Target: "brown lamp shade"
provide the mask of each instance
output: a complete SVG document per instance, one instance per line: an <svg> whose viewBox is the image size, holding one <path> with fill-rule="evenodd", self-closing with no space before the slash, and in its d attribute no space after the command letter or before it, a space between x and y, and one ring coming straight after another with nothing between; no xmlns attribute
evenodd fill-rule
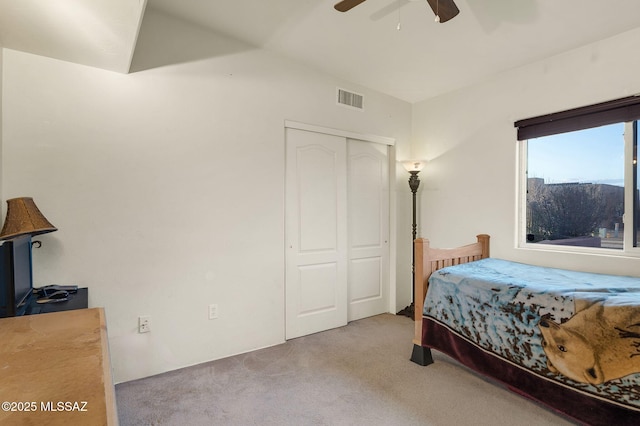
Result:
<svg viewBox="0 0 640 426"><path fill-rule="evenodd" d="M0 232L0 239L4 240L27 234L36 235L55 231L58 229L50 223L39 210L31 197L20 197L7 200L8 205L6 218L2 229Z"/></svg>

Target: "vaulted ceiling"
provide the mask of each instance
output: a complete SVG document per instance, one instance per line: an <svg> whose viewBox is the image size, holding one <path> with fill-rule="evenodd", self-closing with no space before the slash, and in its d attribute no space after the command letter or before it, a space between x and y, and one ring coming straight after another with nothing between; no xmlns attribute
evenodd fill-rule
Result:
<svg viewBox="0 0 640 426"><path fill-rule="evenodd" d="M448 23L436 23L426 0L368 0L344 14L333 9L335 0L0 0L0 44L4 47L123 73L128 72L145 9L153 8L161 12L289 57L331 74L410 102L415 102L475 83L492 75L621 33L640 26L640 0L455 0L461 13Z"/></svg>

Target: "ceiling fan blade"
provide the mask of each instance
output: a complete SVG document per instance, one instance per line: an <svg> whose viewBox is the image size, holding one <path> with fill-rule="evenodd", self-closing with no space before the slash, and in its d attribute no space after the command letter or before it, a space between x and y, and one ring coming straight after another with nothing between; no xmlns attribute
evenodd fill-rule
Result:
<svg viewBox="0 0 640 426"><path fill-rule="evenodd" d="M431 8L436 15L440 17L440 23L443 23L451 19L459 14L459 10L453 0L427 0Z"/></svg>
<svg viewBox="0 0 640 426"><path fill-rule="evenodd" d="M367 0L344 0L334 5L334 7L337 11L344 12L345 12L353 8Z"/></svg>

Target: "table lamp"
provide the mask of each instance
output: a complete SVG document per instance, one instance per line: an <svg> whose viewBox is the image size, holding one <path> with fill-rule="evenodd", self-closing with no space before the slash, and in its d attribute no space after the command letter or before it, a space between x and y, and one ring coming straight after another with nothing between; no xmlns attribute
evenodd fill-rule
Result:
<svg viewBox="0 0 640 426"><path fill-rule="evenodd" d="M21 197L7 200L7 213L3 227L0 233L0 240L5 240L17 237L23 235L37 235L52 232L58 230L46 218L40 211L31 197Z"/></svg>

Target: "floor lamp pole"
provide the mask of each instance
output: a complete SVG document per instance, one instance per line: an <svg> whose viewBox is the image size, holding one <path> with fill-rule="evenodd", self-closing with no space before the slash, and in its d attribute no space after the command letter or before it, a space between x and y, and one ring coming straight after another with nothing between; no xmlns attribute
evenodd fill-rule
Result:
<svg viewBox="0 0 640 426"><path fill-rule="evenodd" d="M408 183L412 193L412 238L411 242L412 246L412 283L411 281L412 295L411 304L399 312L397 314L407 316L413 319L414 315L415 289L415 246L414 242L417 236L416 209L416 196L420 183L418 176L419 170L409 170L410 176Z"/></svg>

